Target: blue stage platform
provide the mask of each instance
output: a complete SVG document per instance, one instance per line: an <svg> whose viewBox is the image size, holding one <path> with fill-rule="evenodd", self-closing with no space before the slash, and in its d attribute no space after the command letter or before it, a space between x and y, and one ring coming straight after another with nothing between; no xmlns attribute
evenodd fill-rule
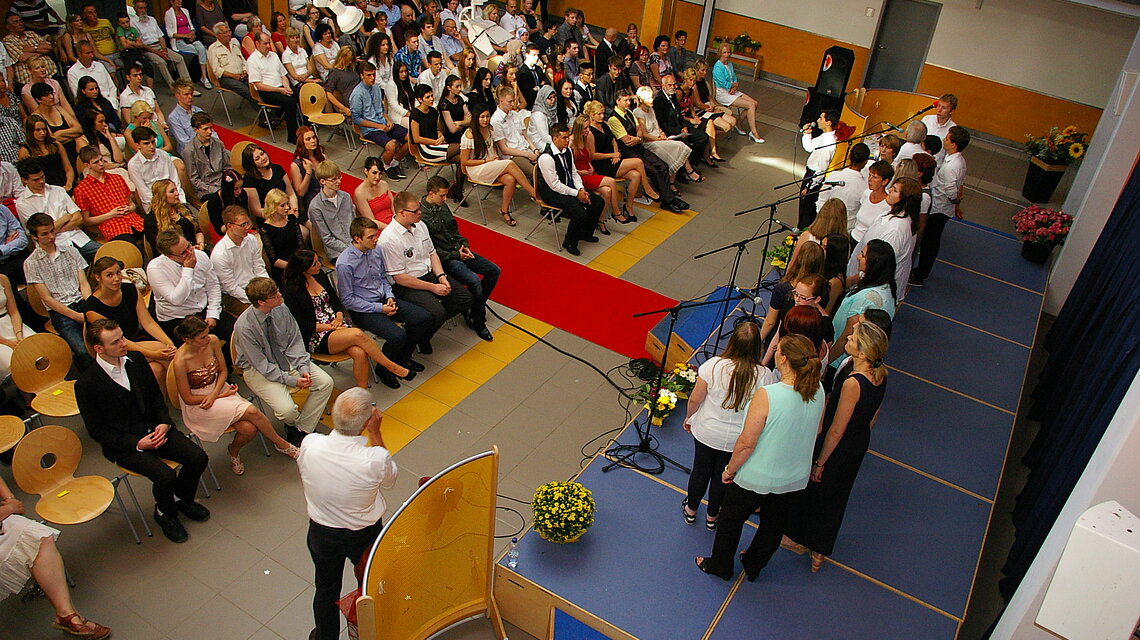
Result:
<svg viewBox="0 0 1140 640"><path fill-rule="evenodd" d="M1003 234L956 221L947 225L941 258L924 288L913 288L898 311L887 361L890 369L886 397L832 557L819 573L810 574L808 558L780 550L755 584L744 582L740 572L731 584L698 572L692 558L709 553L714 534L699 526L685 526L679 510L688 475L670 465L656 477L621 466L603 474L608 458L596 457L576 479L593 491L599 508L594 527L574 545L553 545L529 532L520 539L522 561L515 571L497 566L496 593L505 617L534 635L544 637L551 605L558 607L611 638L731 640L805 638L956 639L967 605L1002 468L1042 302L1045 270L1018 257L1019 242ZM692 461L692 438L680 428L682 407L653 433L657 451L686 465ZM615 440L623 444L635 444L639 437L631 424Z"/></svg>

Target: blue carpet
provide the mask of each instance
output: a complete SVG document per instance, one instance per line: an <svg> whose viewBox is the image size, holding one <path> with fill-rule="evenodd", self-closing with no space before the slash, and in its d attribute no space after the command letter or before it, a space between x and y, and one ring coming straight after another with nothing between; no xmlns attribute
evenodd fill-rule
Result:
<svg viewBox="0 0 1140 640"><path fill-rule="evenodd" d="M1025 345L1032 345L1042 302L1042 295L1019 288L947 264L933 270L924 287L910 289L905 303L945 316Z"/></svg>
<svg viewBox="0 0 1140 640"><path fill-rule="evenodd" d="M1045 267L1028 261L1020 256L1020 241L984 228L951 220L946 226L940 247L939 260L953 263L1038 292L1044 291L1047 274ZM932 275L941 269L946 265L935 265Z"/></svg>

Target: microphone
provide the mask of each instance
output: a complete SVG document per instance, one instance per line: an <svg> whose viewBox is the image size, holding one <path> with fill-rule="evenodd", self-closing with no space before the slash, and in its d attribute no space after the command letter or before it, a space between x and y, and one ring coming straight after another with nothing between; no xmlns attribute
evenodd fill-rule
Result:
<svg viewBox="0 0 1140 640"><path fill-rule="evenodd" d="M845 181L825 181L821 184L824 186L841 186L839 187L845 186Z"/></svg>
<svg viewBox="0 0 1140 640"><path fill-rule="evenodd" d="M885 124L889 129L902 133L903 131L901 128L896 125L892 124L893 123L886 122Z"/></svg>
<svg viewBox="0 0 1140 640"><path fill-rule="evenodd" d="M925 107L919 111L918 111L916 115L920 115L925 113L936 108L937 107L937 103L936 103Z"/></svg>

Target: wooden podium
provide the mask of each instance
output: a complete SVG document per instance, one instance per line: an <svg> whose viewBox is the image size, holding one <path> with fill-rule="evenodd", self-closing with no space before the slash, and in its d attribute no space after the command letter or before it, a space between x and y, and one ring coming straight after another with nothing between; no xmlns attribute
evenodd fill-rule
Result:
<svg viewBox="0 0 1140 640"><path fill-rule="evenodd" d="M889 132L888 123L896 125L908 119L922 109L937 102L937 97L904 91L859 88L849 93L845 99L840 119L843 123L855 127L852 138L868 132L880 131ZM853 142L845 142L838 145L831 168L840 168L846 165L846 159L851 145L863 140Z"/></svg>

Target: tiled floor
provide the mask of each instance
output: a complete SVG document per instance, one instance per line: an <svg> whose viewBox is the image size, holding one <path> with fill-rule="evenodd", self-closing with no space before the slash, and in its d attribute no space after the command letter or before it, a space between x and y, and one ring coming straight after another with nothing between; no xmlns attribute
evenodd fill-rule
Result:
<svg viewBox="0 0 1140 640"><path fill-rule="evenodd" d="M65 528L59 543L78 586L73 593L79 609L92 618L114 628L116 638L150 640L211 637L238 640L302 640L311 629L311 566L305 544L305 505L295 467L284 456L262 457L256 444L245 451L247 474L239 479L228 472L221 444L207 445L224 489L206 502L215 515L207 524L189 523L190 541L176 546L159 535L135 546L115 509L89 524ZM372 390L380 407L415 413L392 418L423 423L406 434L396 458L401 470L400 481L385 495L391 510L412 493L417 480L464 456L497 444L501 452L500 494L526 501L537 484L571 477L579 470L584 443L627 422L616 392L596 372L542 344L532 344L480 386L464 382L463 367L478 367L478 355L457 361L480 342L461 325L437 336L434 354L423 358L428 370L396 392L380 386ZM805 160L795 129L803 95L781 86L764 83L749 88L762 104L761 125L768 144L756 146L733 134L721 141L720 154L731 160L719 169L704 169L709 181L684 187L684 196L700 215L651 223L648 210L638 209L639 225L610 225L613 234L597 245L585 245L579 261L613 273L628 265L598 255L620 241L650 251L621 274L626 280L678 299L698 298L727 282L733 255L730 250L696 261L692 256L756 234L766 220L767 210L732 216L788 194L768 187L796 179ZM1008 150L978 141L965 152L970 169L965 207L969 219L1005 231L1013 231L1008 217L1019 207L1024 158ZM42 599L25 604L12 597L0 603L0 640L60 637L49 628L50 609ZM555 328L544 338L606 371L627 359ZM497 216L497 193L486 203L490 228L522 238L536 222L536 213L519 195L519 227L507 228ZM100 456L77 418L57 421L78 431L88 451L79 472L110 475L113 467ZM757 241L744 257L736 285L753 286L760 273L763 241ZM453 630L442 637L453 640L494 637L488 624L482 620ZM497 534L508 537L522 526L518 514L500 511ZM354 155L339 138L326 147L336 161L347 167ZM551 250L553 241L543 228L530 241ZM144 505L152 504L145 481L133 481ZM794 222L795 206L782 205L778 218ZM502 499L499 504L528 514L525 505ZM492 319L490 326L504 336L513 330ZM340 387L349 384L347 371L333 373ZM477 206L458 213L478 221ZM210 110L213 97L199 98L199 105ZM172 104L168 91L160 87L163 104ZM14 488L8 466L0 471ZM511 627L511 638L529 637ZM440 417L424 421L423 410ZM495 307L506 318L515 311ZM594 453L604 438L585 451Z"/></svg>

